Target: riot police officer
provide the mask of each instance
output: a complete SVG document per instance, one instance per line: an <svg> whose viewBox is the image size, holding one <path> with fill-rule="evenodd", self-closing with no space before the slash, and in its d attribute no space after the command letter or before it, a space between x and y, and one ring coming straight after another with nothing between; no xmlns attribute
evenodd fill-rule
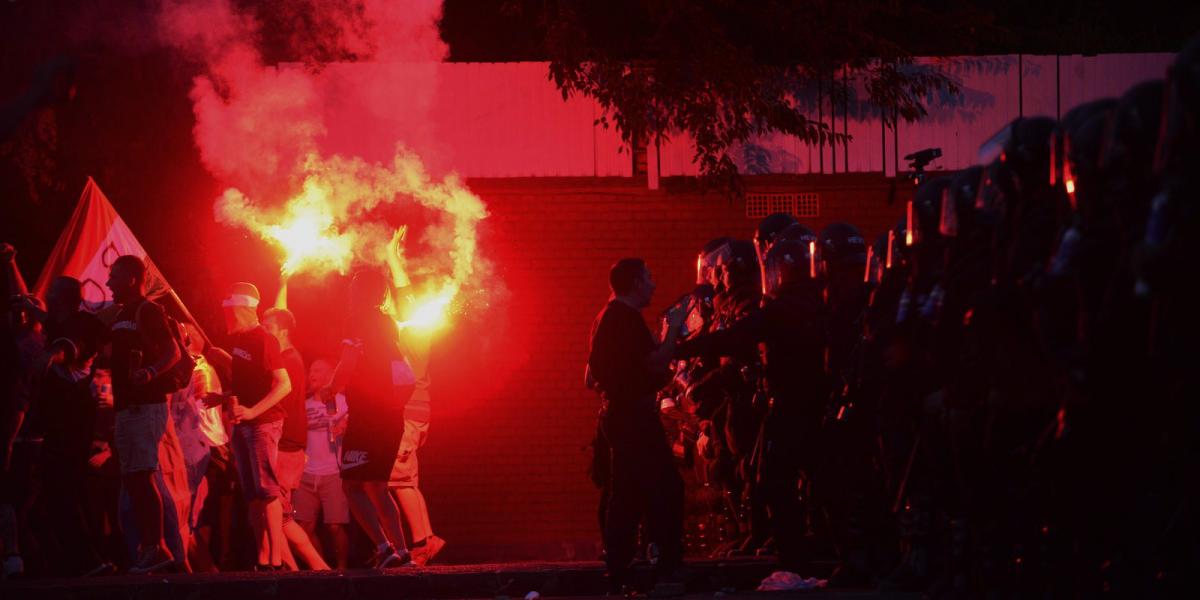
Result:
<svg viewBox="0 0 1200 600"><path fill-rule="evenodd" d="M751 343L720 357L715 366L688 387L686 396L700 425L700 431L706 443L700 452L707 460L711 477L727 493L731 503L739 508L745 538L735 551L754 554L766 541L765 518L754 490L754 482L746 477L751 454L761 419L762 407L755 403L759 374L757 350ZM758 310L761 299L760 276L753 243L743 240L730 240L717 260L716 269L719 293L714 298L715 315L709 333L728 329L734 323Z"/></svg>
<svg viewBox="0 0 1200 600"><path fill-rule="evenodd" d="M773 243L764 260L764 299L762 309L751 313L728 328L681 344L677 356L690 356L714 352L727 355L761 343L764 373L764 389L770 402L757 445L757 474L770 516L770 527L778 549L780 569L799 573L808 567L813 555L806 543L800 486L814 472L813 463L818 452L817 442L828 390L823 361L824 339L820 289L811 276L809 248L797 242L785 240Z"/></svg>
<svg viewBox="0 0 1200 600"><path fill-rule="evenodd" d="M823 514L828 515L831 538L843 559L832 580L834 586L861 585L871 582L874 563L868 537L884 535L881 525L883 491L877 465L875 407L862 391L858 378L863 349L863 332L868 293L864 272L867 262L867 246L859 230L851 224L836 222L826 226L810 249L818 251L815 272L824 288L827 345L826 368L832 386L822 434L824 447L821 480L826 483L824 493L818 494Z"/></svg>

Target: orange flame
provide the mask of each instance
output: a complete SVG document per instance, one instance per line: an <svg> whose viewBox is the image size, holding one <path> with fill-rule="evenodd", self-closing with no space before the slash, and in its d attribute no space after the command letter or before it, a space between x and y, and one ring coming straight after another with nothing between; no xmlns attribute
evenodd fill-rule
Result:
<svg viewBox="0 0 1200 600"><path fill-rule="evenodd" d="M913 200L908 200L906 208L905 246L910 247L914 244L915 238L915 229Z"/></svg>
<svg viewBox="0 0 1200 600"><path fill-rule="evenodd" d="M809 261L810 279L814 280L817 278L816 253L816 241L809 241Z"/></svg>
<svg viewBox="0 0 1200 600"><path fill-rule="evenodd" d="M432 331L445 323L463 289L472 286L478 263L477 223L488 215L482 200L451 174L440 181L431 180L419 158L401 148L390 166L336 156L326 159L311 155L305 162L302 190L277 211L260 208L236 189L230 189L216 202L217 219L252 231L284 252L280 271L285 278L301 272L319 275L335 272L346 274L355 263L387 267L395 290L384 307L402 330L418 329ZM411 203L436 211L436 218L423 233L421 241L432 250L426 256L410 257L405 253L406 225L395 229L379 223L370 213L379 205ZM413 286L414 274L422 285Z"/></svg>

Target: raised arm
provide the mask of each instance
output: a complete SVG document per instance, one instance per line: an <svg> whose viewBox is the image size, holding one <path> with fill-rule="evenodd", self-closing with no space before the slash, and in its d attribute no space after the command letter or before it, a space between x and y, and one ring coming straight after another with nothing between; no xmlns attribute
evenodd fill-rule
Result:
<svg viewBox="0 0 1200 600"><path fill-rule="evenodd" d="M11 245L7 243L0 243L0 266L5 272L5 277L10 295L20 295L24 296L29 294L28 288L15 262L16 249Z"/></svg>
<svg viewBox="0 0 1200 600"><path fill-rule="evenodd" d="M687 312L685 307L675 306L668 315L668 328L667 332L658 348L647 357L647 367L654 373L659 373L668 370L669 363L674 358L679 335Z"/></svg>

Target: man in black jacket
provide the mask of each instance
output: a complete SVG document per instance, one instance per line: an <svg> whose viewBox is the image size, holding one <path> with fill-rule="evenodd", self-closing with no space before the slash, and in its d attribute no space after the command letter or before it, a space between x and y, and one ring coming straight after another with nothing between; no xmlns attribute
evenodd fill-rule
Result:
<svg viewBox="0 0 1200 600"><path fill-rule="evenodd" d="M656 343L640 313L650 302L656 287L643 260L628 257L617 262L610 271L612 298L596 319L592 329L588 365L590 374L605 403L601 418L601 429L611 452L611 489L604 535L611 586L615 589L627 584L628 569L633 557L638 526L644 516L646 536L660 549L659 568L661 573L668 576L682 563L682 531L683 483L674 462L656 406L656 393L669 379L668 366L686 311L678 307L669 312L666 339L660 344Z"/></svg>

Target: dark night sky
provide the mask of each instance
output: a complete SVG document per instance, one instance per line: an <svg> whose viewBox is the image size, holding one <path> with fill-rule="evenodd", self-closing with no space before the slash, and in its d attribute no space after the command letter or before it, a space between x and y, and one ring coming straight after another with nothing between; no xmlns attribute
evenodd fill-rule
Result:
<svg viewBox="0 0 1200 600"><path fill-rule="evenodd" d="M936 40L924 40L932 54L1002 54L1022 52L1033 54L1087 54L1125 52L1169 52L1177 50L1200 26L1200 3L1059 1L1031 0L1008 0L962 1L944 0L919 2L895 2L900 5L921 5L936 11L943 7L973 6L994 19L995 32L985 41L977 41L974 48L947 46ZM548 60L541 42L543 30L536 17L536 8L552 3L545 0L445 0L441 33L450 47L451 61L495 61ZM604 12L612 16L609 27L627 29L632 26L631 15L636 15L644 3L637 0L604 0ZM734 5L738 3L718 0L704 3L715 5Z"/></svg>

